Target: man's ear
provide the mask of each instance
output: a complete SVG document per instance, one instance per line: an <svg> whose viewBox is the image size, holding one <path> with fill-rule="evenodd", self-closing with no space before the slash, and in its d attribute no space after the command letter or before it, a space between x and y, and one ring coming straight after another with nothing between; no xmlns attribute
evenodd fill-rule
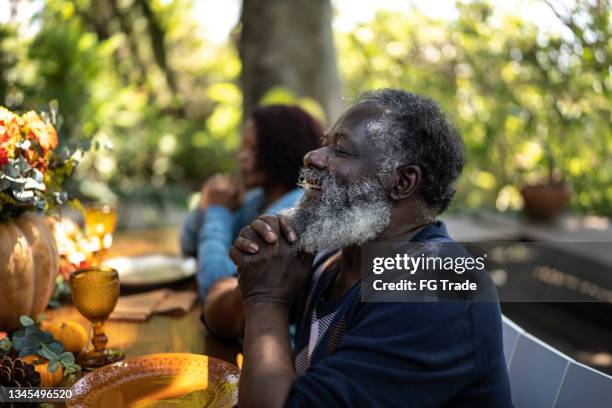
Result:
<svg viewBox="0 0 612 408"><path fill-rule="evenodd" d="M394 178L394 184L391 190L390 197L393 200L397 201L405 199L416 193L421 181L422 175L420 167L415 165L411 165L407 166L402 166L397 168L395 177Z"/></svg>

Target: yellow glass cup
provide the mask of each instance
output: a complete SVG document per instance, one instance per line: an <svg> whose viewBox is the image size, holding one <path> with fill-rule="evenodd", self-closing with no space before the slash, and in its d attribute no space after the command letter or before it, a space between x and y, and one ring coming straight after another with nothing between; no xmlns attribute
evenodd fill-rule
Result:
<svg viewBox="0 0 612 408"><path fill-rule="evenodd" d="M113 240L113 234L116 228L117 220L117 214L115 208L108 204L90 204L84 207L83 213L85 228L85 234L89 242L90 251L94 254L94 264L99 264L103 259L104 253L111 247Z"/></svg>
<svg viewBox="0 0 612 408"><path fill-rule="evenodd" d="M111 268L94 267L73 272L70 276L70 286L73 303L79 312L92 323L94 331L92 342L94 349L79 354L77 362L85 368L95 368L123 359L124 355L122 350L105 348L108 340L104 330L104 322L115 308L119 295L120 284L117 271Z"/></svg>

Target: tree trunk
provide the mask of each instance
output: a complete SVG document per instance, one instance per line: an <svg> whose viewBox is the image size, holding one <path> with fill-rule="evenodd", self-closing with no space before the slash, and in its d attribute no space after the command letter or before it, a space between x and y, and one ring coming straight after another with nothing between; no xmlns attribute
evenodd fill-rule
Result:
<svg viewBox="0 0 612 408"><path fill-rule="evenodd" d="M242 64L242 76L243 104L245 112L250 112L264 94L273 87L282 86L300 97L310 97L317 101L325 111L328 122L333 122L342 112L344 105L341 95L341 86L336 63L336 56L331 25L332 11L330 0L243 0L241 20L242 26L239 48Z"/></svg>

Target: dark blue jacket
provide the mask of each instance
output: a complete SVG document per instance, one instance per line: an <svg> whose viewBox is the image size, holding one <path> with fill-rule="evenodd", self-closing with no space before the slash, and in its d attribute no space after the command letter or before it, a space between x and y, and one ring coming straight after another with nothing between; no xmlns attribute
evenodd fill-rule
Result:
<svg viewBox="0 0 612 408"><path fill-rule="evenodd" d="M501 314L498 302L475 301L422 303L410 302L399 303L361 302L358 284L339 301L340 307L334 322L312 354L310 368L294 382L286 406L291 407L488 407L504 408L512 406L502 342ZM296 341L296 355L308 343L311 307L324 308L329 306L319 297L337 274L337 268L323 272L312 293L312 298L300 324ZM411 240L418 242L452 242L443 224L439 222L423 229Z"/></svg>

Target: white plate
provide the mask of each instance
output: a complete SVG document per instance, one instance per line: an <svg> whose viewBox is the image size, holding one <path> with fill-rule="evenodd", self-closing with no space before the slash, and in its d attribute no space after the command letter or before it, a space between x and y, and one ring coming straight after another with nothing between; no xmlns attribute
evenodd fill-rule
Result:
<svg viewBox="0 0 612 408"><path fill-rule="evenodd" d="M175 256L161 255L144 255L146 256L122 257L118 257L106 260L103 265L117 269L119 276L121 285L126 286L143 286L167 284L185 279L195 275L197 268L197 261L193 258L183 258Z"/></svg>

